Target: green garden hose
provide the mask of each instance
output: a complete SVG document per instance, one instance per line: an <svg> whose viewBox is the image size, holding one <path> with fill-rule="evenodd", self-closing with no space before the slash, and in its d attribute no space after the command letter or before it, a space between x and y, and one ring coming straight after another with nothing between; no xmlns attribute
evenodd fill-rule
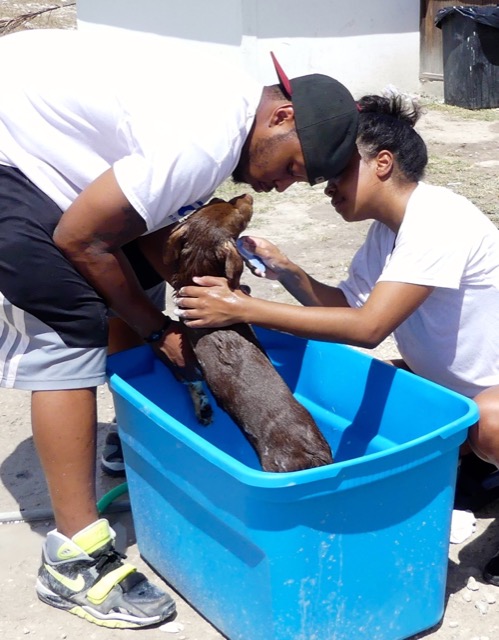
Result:
<svg viewBox="0 0 499 640"><path fill-rule="evenodd" d="M113 488L101 497L97 503L97 509L99 514L102 514L114 500L120 496L128 491L128 482L123 483Z"/></svg>

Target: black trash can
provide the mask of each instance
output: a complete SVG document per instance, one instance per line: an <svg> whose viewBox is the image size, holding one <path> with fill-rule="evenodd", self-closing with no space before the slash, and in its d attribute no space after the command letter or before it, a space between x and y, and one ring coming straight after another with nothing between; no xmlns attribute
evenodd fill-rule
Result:
<svg viewBox="0 0 499 640"><path fill-rule="evenodd" d="M444 103L471 109L499 108L499 5L493 6L468 7L458 6L444 8L437 12L434 25L442 29L444 81Z"/></svg>

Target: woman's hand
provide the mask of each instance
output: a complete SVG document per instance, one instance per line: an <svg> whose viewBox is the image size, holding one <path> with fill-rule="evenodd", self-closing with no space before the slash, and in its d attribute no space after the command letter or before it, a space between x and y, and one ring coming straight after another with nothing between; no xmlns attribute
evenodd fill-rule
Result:
<svg viewBox="0 0 499 640"><path fill-rule="evenodd" d="M230 289L226 278L207 276L194 278L195 285L183 287L179 290L176 297L177 307L174 312L188 326L193 328L222 327L241 322L245 322L244 314L245 308L251 298L241 291Z"/></svg>
<svg viewBox="0 0 499 640"><path fill-rule="evenodd" d="M249 252L261 259L264 263L266 268L264 272L258 268L253 267L249 265L252 272L259 277L264 277L270 280L279 280L289 270L292 265L291 261L272 243L266 239L253 236L242 236L240 239L244 248Z"/></svg>
<svg viewBox="0 0 499 640"><path fill-rule="evenodd" d="M167 365L178 379L191 382L202 379L202 374L198 362L183 328L181 322L171 322L161 340L152 344L154 350L163 363Z"/></svg>

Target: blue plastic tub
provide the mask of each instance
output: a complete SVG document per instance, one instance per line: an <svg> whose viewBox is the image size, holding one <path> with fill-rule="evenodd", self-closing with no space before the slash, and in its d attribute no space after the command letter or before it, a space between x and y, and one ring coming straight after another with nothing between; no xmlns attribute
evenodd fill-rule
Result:
<svg viewBox="0 0 499 640"><path fill-rule="evenodd" d="M335 453L334 465L278 475L261 471L256 455L236 425L217 408L213 425L203 428L197 423L186 391L145 346L109 358L109 372L124 449L127 475L138 546L143 557L202 614L231 640L402 640L436 624L443 615L451 519L459 445L465 440L468 427L477 420L476 404L466 398L344 346L301 339L270 331L257 331L265 347L298 399L311 411Z"/></svg>

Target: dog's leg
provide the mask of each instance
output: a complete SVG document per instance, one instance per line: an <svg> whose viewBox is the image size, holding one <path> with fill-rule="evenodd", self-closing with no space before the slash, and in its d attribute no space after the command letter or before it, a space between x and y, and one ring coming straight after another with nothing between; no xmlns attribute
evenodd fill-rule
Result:
<svg viewBox="0 0 499 640"><path fill-rule="evenodd" d="M213 421L213 410L211 406L202 381L190 382L185 381L184 384L187 385L188 391L192 400L195 412L198 422L204 426L208 426Z"/></svg>

